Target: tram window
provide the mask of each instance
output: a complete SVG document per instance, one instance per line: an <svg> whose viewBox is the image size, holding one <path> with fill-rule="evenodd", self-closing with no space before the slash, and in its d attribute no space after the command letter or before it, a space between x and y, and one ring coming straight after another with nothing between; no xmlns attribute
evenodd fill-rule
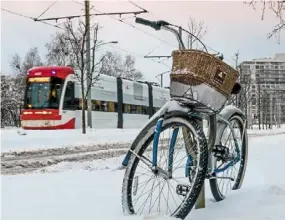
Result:
<svg viewBox="0 0 285 220"><path fill-rule="evenodd" d="M160 108L154 107L153 106L153 111L154 113L158 111Z"/></svg>
<svg viewBox="0 0 285 220"><path fill-rule="evenodd" d="M128 104L124 104L123 113L131 113L131 107L129 106L132 106Z"/></svg>
<svg viewBox="0 0 285 220"><path fill-rule="evenodd" d="M92 111L100 111L100 101L96 100L92 100Z"/></svg>
<svg viewBox="0 0 285 220"><path fill-rule="evenodd" d="M118 103L116 102L114 102L114 111L117 112L118 112Z"/></svg>
<svg viewBox="0 0 285 220"><path fill-rule="evenodd" d="M79 108L81 111L82 107L83 102L81 98L79 100ZM84 103L85 105L85 110L87 110L87 101L86 98Z"/></svg>
<svg viewBox="0 0 285 220"><path fill-rule="evenodd" d="M143 106L143 114L148 115L148 106Z"/></svg>
<svg viewBox="0 0 285 220"><path fill-rule="evenodd" d="M74 93L74 83L69 81L67 84L65 93L63 106L63 110L75 110L75 106Z"/></svg>
<svg viewBox="0 0 285 220"><path fill-rule="evenodd" d="M134 105L128 104L124 104L123 113L132 114L143 114L147 115L148 113L148 107L146 106Z"/></svg>
<svg viewBox="0 0 285 220"><path fill-rule="evenodd" d="M96 100L92 100L92 111L96 111L109 112L115 112L117 111L116 106L117 103L110 101L104 101Z"/></svg>
<svg viewBox="0 0 285 220"><path fill-rule="evenodd" d="M58 108L59 106L61 94L63 86L63 80L59 78L54 77L52 78L51 79L51 83L50 88L51 86L49 97L50 107L53 108Z"/></svg>
<svg viewBox="0 0 285 220"><path fill-rule="evenodd" d="M108 112L115 112L115 109L114 102L108 102Z"/></svg>
<svg viewBox="0 0 285 220"><path fill-rule="evenodd" d="M62 90L62 86L64 81L59 78L53 77L49 80L51 81L44 82L36 81L32 81L27 83L25 98L24 103L24 108L41 109L49 108L56 109L59 107L60 99Z"/></svg>

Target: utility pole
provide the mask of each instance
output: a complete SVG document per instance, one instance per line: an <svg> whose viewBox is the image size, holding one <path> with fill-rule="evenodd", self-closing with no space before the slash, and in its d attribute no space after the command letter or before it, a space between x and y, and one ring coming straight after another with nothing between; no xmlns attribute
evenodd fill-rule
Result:
<svg viewBox="0 0 285 220"><path fill-rule="evenodd" d="M85 0L85 15L86 41L86 53L87 65L86 69L87 79L87 92L88 90L87 99L87 126L91 128L92 128L92 108L91 95L92 91L91 86L91 75L90 70L91 72L90 63L91 58L90 43L90 7L89 0Z"/></svg>

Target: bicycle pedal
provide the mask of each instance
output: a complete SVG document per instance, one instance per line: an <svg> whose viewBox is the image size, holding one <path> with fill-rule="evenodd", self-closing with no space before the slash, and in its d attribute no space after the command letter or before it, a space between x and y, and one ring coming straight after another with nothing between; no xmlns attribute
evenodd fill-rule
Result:
<svg viewBox="0 0 285 220"><path fill-rule="evenodd" d="M190 187L189 185L179 184L178 184L176 188L176 193L179 195L186 196L189 191L190 191Z"/></svg>

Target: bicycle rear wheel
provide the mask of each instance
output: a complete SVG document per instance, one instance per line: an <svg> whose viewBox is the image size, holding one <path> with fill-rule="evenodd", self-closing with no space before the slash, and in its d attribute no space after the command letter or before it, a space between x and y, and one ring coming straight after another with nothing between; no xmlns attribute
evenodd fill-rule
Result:
<svg viewBox="0 0 285 220"><path fill-rule="evenodd" d="M216 201L220 201L224 199L230 190L236 190L240 188L242 184L246 170L248 154L248 147L247 134L246 129L243 136L243 127L244 123L242 118L238 114L234 114L234 115L230 117L229 121L234 131L239 146L240 156L240 161L235 164L222 172L215 174L216 179L210 179L209 181L212 194ZM222 134L220 144L222 146L228 150L230 154L236 154L234 139L229 126L226 126ZM217 157L212 156L213 160L214 168L222 169L229 161L226 162L222 160L215 158ZM232 180L226 179L224 178L232 178Z"/></svg>
<svg viewBox="0 0 285 220"><path fill-rule="evenodd" d="M188 215L195 203L199 194L206 175L208 154L207 147L207 141L202 129L196 122L177 117L164 120L158 145L158 165L160 168L160 172L154 172L151 167L145 164L148 161L152 162L152 145L156 123L153 123L151 127L142 132L140 139L126 169L122 189L122 203L124 214L152 214L156 213L175 217L183 219ZM175 148L171 143L175 138L175 133L177 134ZM169 164L172 164L172 175L170 175L171 171Z"/></svg>

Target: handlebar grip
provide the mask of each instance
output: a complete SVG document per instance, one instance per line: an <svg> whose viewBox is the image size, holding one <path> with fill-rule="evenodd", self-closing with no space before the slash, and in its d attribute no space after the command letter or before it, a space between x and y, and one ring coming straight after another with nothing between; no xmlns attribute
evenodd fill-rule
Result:
<svg viewBox="0 0 285 220"><path fill-rule="evenodd" d="M148 26L151 26L153 22L150 21L142 18L136 17L135 22L141 24Z"/></svg>
<svg viewBox="0 0 285 220"><path fill-rule="evenodd" d="M142 18L136 17L135 22L143 25L149 26L155 29L156 30L160 30L161 26L162 25L157 22L147 20Z"/></svg>

